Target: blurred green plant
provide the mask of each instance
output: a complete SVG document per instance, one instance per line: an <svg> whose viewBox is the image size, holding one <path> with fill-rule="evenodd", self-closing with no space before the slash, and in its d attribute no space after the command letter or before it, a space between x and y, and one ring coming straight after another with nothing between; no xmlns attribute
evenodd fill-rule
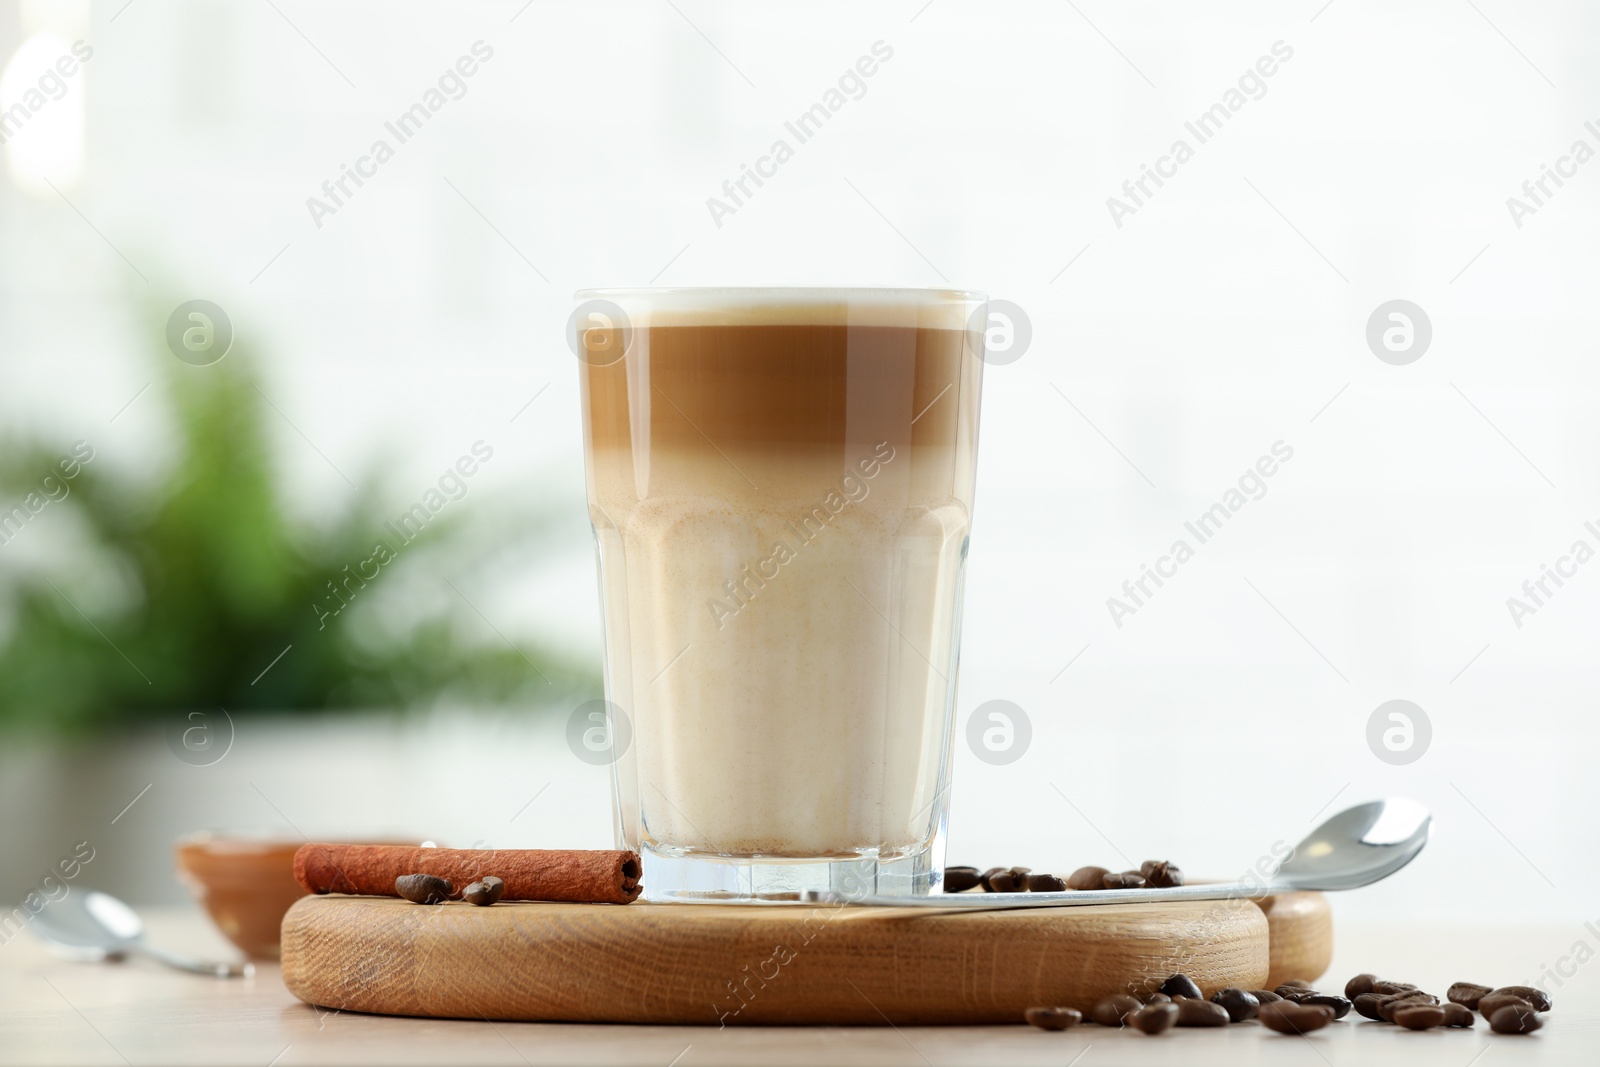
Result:
<svg viewBox="0 0 1600 1067"><path fill-rule="evenodd" d="M103 452L65 483L69 491L9 536L14 543L37 536L67 544L65 560L23 563L14 544L0 544L0 729L70 734L166 718L189 709L308 711L331 708L404 709L448 698L481 704L548 700L599 692L598 673L546 648L511 647L443 575L529 551L559 526L549 511L497 517L491 530L480 513L490 501L446 508L388 566L337 615L322 618L331 582L372 554L396 508L376 471L359 481L347 508L325 525L291 519L285 487L272 467L266 401L251 380L251 357L237 345L224 361L200 369L160 354L162 390L173 420L176 451L171 464L154 479L138 479ZM0 509L9 509L40 483L72 449L32 440L0 443ZM385 585L421 581L438 587L438 597L379 598ZM434 613L418 613L409 603L421 598L441 605Z"/></svg>

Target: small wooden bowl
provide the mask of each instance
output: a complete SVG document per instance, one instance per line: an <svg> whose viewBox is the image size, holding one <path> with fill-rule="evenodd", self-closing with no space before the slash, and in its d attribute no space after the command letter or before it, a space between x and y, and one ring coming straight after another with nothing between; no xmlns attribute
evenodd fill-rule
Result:
<svg viewBox="0 0 1600 1067"><path fill-rule="evenodd" d="M298 898L307 895L294 877L293 858L302 841L270 836L235 835L206 832L182 838L174 845L179 876L206 910L218 929L248 956L259 959L277 959L280 954L280 930L283 917Z"/></svg>

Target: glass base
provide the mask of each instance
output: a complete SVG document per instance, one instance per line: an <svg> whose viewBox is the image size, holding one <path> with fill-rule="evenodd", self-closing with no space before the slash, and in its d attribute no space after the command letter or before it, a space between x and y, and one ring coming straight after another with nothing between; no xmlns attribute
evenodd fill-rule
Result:
<svg viewBox="0 0 1600 1067"><path fill-rule="evenodd" d="M726 855L665 849L647 844L639 848L642 864L642 900L664 902L781 904L800 902L802 893L815 890L837 892L849 899L872 895L916 896L937 892L942 881L942 860L933 844L913 851L862 850L849 856L813 858Z"/></svg>

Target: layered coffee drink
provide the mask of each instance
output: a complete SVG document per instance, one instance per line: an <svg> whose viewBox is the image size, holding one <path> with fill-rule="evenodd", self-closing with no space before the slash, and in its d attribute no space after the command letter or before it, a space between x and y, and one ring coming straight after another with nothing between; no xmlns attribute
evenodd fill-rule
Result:
<svg viewBox="0 0 1600 1067"><path fill-rule="evenodd" d="M606 642L606 687L621 752L614 768L620 839L644 855L647 896L748 895L827 886L828 863L862 859L883 872L877 891L927 889L942 861L963 570L973 499L982 340L968 328L984 301L965 293L892 290L667 290L579 294L614 311L579 322L590 510L599 550Z"/></svg>

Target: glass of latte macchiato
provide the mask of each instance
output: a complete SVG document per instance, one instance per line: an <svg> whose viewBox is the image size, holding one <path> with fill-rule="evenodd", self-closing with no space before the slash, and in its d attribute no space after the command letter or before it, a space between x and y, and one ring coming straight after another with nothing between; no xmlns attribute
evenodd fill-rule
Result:
<svg viewBox="0 0 1600 1067"><path fill-rule="evenodd" d="M569 339L581 361L588 499L597 543L604 619L606 699L590 713L613 776L618 845L641 853L645 896L657 900L792 899L805 890L915 894L937 889L943 863L964 570L973 501L986 296L939 289L729 289L590 290L579 294Z"/></svg>

